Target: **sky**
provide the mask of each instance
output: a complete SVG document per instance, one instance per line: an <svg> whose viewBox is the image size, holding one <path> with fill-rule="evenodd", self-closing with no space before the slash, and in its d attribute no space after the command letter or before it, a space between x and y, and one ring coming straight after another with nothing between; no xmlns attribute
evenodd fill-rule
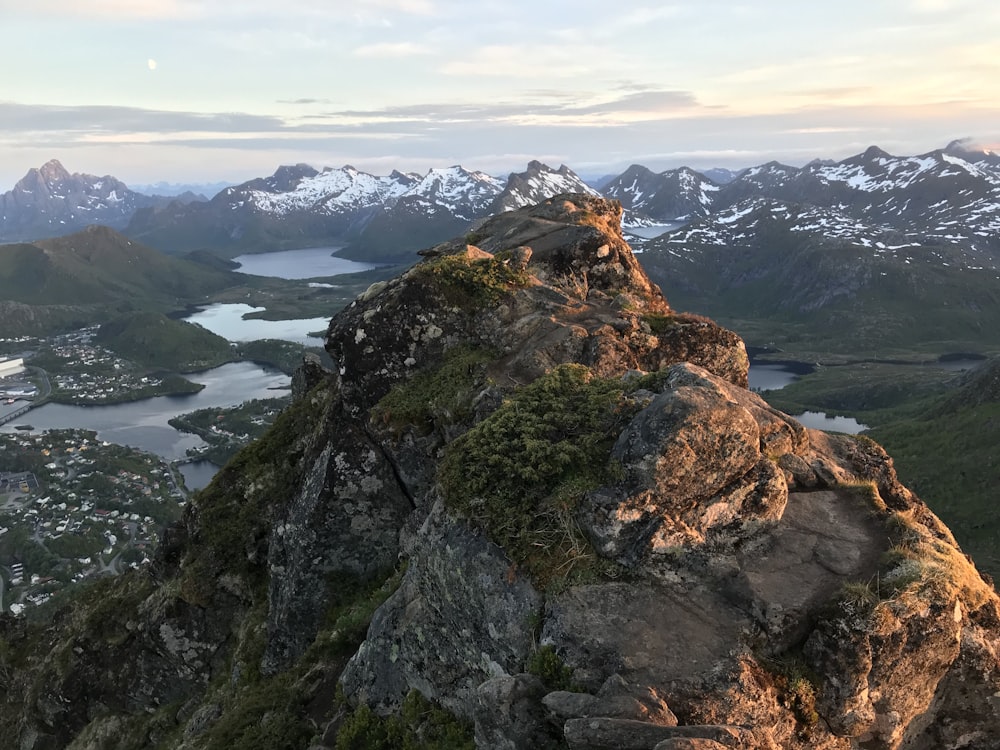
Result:
<svg viewBox="0 0 1000 750"><path fill-rule="evenodd" d="M0 0L0 191L7 190L30 169L56 157L71 172L115 176L129 184L238 182L273 173L280 164L307 163L317 168L350 165L377 174L460 165L498 175L523 170L530 159L568 166L586 177L617 173L636 162L658 171L684 165L699 169L750 166L774 159L797 166L816 158L843 159L875 144L896 155L922 154L962 137L990 149L1000 145L1000 8L993 0L786 0L655 2L651 0L282 0Z"/></svg>

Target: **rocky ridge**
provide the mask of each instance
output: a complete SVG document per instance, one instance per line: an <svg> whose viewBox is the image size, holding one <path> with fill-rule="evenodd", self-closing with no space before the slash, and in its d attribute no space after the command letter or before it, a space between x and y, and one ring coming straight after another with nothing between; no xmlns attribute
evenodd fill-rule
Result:
<svg viewBox="0 0 1000 750"><path fill-rule="evenodd" d="M70 174L58 160L52 159L38 169L32 169L7 192L0 194L0 240L9 241L59 236L97 223L119 229L124 228L138 209L166 203L165 199L141 194L130 189L118 179L108 175L101 177L76 173ZM192 196L182 196L173 200L189 202Z"/></svg>
<svg viewBox="0 0 1000 750"><path fill-rule="evenodd" d="M154 569L106 582L40 627L3 619L0 728L24 750L162 748L536 747L668 749L769 748L995 748L1000 740L1000 600L927 506L897 482L890 458L871 440L809 431L747 390L747 356L741 339L707 320L675 312L646 276L620 233L621 204L591 196L563 195L486 220L473 236L434 246L403 276L375 285L331 321L326 343L335 371L308 360L294 380L295 402L263 439L240 453L190 505L183 523L167 532Z"/></svg>

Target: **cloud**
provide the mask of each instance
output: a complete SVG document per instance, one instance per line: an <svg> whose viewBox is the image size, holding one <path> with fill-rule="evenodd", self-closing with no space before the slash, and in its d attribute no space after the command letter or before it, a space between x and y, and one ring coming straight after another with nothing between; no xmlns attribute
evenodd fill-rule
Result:
<svg viewBox="0 0 1000 750"><path fill-rule="evenodd" d="M373 6L413 14L430 14L434 12L435 8L434 3L429 0L361 0L361 2L355 1L355 5L360 6Z"/></svg>
<svg viewBox="0 0 1000 750"><path fill-rule="evenodd" d="M276 103L282 104L299 105L328 104L330 103L330 99L315 98L301 98L297 99L290 99L286 100L282 99L276 100Z"/></svg>
<svg viewBox="0 0 1000 750"><path fill-rule="evenodd" d="M425 47L409 42L399 43L376 43L356 48L353 53L356 57L367 58L403 58L430 54L431 50Z"/></svg>
<svg viewBox="0 0 1000 750"><path fill-rule="evenodd" d="M359 124L367 122L501 122L550 121L554 124L572 125L574 120L593 124L602 117L610 119L604 125L614 124L615 119L629 120L678 115L698 108L699 104L691 92L658 90L635 92L596 102L581 103L581 99L592 99L593 95L568 97L561 92L533 91L526 101L458 104L450 103L432 103L359 110L343 110L324 113L324 117L334 120L350 121Z"/></svg>
<svg viewBox="0 0 1000 750"><path fill-rule="evenodd" d="M147 65L148 69L152 71L157 69L157 61L150 57L147 61Z"/></svg>
<svg viewBox="0 0 1000 750"><path fill-rule="evenodd" d="M27 133L64 132L72 134L95 133L175 132L179 131L236 133L286 129L286 124L278 117L240 113L200 113L145 109L132 107L88 105L82 106L34 105L6 102L0 102L0 133Z"/></svg>
<svg viewBox="0 0 1000 750"><path fill-rule="evenodd" d="M400 13L410 15L433 15L437 9L433 0L355 0L350 3L329 2L325 0L298 0L278 6L271 0L85 0L31 0L30 4L19 0L0 0L0 13L20 16L71 17L90 19L119 21L138 20L244 19L252 16L276 18L322 17L342 20L375 18L381 20L385 13Z"/></svg>
<svg viewBox="0 0 1000 750"><path fill-rule="evenodd" d="M440 72L450 76L501 77L534 79L543 78L566 78L598 72L598 67L602 66L600 58L594 55L580 54L578 48L571 45L539 46L498 44L478 47L470 47L467 55L457 57L441 67Z"/></svg>
<svg viewBox="0 0 1000 750"><path fill-rule="evenodd" d="M0 0L0 11L15 13L19 15L71 16L88 18L121 20L132 19L173 19L194 17L200 14L201 3L191 0L89 0L85 4L74 0L33 0L29 5L17 0Z"/></svg>

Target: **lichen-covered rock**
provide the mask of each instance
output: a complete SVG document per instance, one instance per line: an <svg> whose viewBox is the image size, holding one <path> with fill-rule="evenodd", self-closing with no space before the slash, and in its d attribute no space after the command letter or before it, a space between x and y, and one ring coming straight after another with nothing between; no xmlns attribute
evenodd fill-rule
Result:
<svg viewBox="0 0 1000 750"><path fill-rule="evenodd" d="M342 679L346 692L381 710L397 707L413 687L460 715L472 718L478 687L490 679L519 672L532 647L531 623L538 620L542 599L529 580L513 568L501 549L463 522L450 518L439 503L427 518L410 553L409 565L399 590L379 609L370 627L367 640L346 666Z"/></svg>

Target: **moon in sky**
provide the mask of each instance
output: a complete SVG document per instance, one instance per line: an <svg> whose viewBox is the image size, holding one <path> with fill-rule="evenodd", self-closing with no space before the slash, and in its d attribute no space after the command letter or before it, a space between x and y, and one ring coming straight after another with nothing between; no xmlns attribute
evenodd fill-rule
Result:
<svg viewBox="0 0 1000 750"><path fill-rule="evenodd" d="M150 70L155 70L157 67L157 63L155 59L149 58L147 61L147 65Z"/></svg>

